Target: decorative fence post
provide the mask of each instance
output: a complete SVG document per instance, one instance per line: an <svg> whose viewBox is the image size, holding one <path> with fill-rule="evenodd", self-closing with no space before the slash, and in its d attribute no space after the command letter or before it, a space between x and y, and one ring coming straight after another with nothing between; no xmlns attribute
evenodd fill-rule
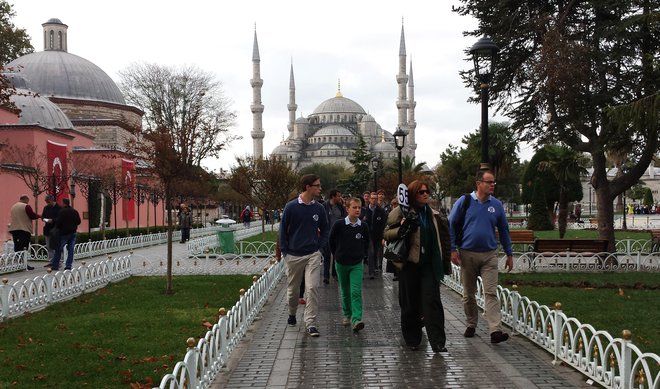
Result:
<svg viewBox="0 0 660 389"><path fill-rule="evenodd" d="M555 364L559 363L558 358L561 352L562 336L563 320L563 316L561 308L562 306L560 302L556 302L554 305L555 311L552 330L553 330L554 343L553 362L551 363Z"/></svg>
<svg viewBox="0 0 660 389"><path fill-rule="evenodd" d="M630 347L632 336L631 331L625 329L622 331L621 354L621 366L619 366L619 370L621 377L622 388L627 389L633 387L631 365L632 357L632 353Z"/></svg>
<svg viewBox="0 0 660 389"><path fill-rule="evenodd" d="M520 295L518 291L518 287L515 283L512 287L513 291L510 295L511 301L512 317L512 321L511 325L512 329L512 335L515 334L517 327L518 329L519 318Z"/></svg>
<svg viewBox="0 0 660 389"><path fill-rule="evenodd" d="M3 278L0 287L0 300L2 308L0 312L0 321L5 321L8 317L8 301L9 287L7 286L8 282L8 278Z"/></svg>

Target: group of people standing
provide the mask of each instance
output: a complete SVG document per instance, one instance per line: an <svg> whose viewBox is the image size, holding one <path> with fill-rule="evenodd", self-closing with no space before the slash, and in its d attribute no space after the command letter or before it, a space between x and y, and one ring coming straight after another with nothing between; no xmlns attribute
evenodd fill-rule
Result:
<svg viewBox="0 0 660 389"><path fill-rule="evenodd" d="M411 350L419 349L422 339L422 328L426 328L427 336L433 352L447 352L444 320L444 310L440 296L440 283L444 276L452 273L452 264L459 266L464 290L463 302L466 319L465 337L475 337L478 315L476 299L477 277L482 276L486 307L484 316L488 323L491 343L501 343L510 337L502 331L500 309L497 293L498 265L498 243L495 230L499 231L500 243L507 257L505 267L509 271L513 268L512 251L507 221L502 203L493 196L496 181L492 171L479 171L476 176L475 191L460 198L454 205L448 218L430 207L430 183L423 179L415 180L408 185L409 208L384 206L384 194L365 192L362 198L343 198L337 189L330 190L328 199L322 203L317 200L321 194L321 179L312 173L302 177L299 195L287 203L282 214L278 245L287 270L288 325L297 326L298 288L304 279L306 303L303 318L307 333L314 338L320 336L316 319L318 312L318 288L322 279L324 284L329 284L330 275L337 279L341 302L342 324L351 327L356 333L365 327L362 317L362 283L366 264L368 277L372 279L382 268L383 243L401 238L403 230L408 230L408 254L405 261L395 264L399 281L399 299L402 337Z"/></svg>
<svg viewBox="0 0 660 389"><path fill-rule="evenodd" d="M68 198L63 198L61 207L52 194L45 197L46 204L41 215L34 212L29 204L29 195L22 195L16 203L10 209L10 231L14 245L14 252L25 251L29 249L32 233L32 220L42 219L44 223L43 232L48 253L49 264L46 264L53 270L59 270L62 256L65 246L67 249L67 256L65 264L65 270L70 270L73 263L77 228L81 222L79 212L72 207ZM27 270L35 269L28 265Z"/></svg>

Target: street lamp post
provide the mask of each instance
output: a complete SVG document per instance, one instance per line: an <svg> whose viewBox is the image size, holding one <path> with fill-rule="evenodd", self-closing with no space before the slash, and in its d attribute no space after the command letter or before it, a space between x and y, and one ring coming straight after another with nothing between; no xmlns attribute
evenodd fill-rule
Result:
<svg viewBox="0 0 660 389"><path fill-rule="evenodd" d="M371 166L374 173L374 190L372 191L376 192L378 189L378 171L380 167L380 161L379 157L374 157L371 161Z"/></svg>
<svg viewBox="0 0 660 389"><path fill-rule="evenodd" d="M490 169L488 154L488 97L489 84L493 75L493 64L494 58L499 50L498 46L487 36L482 36L471 48L469 52L473 57L475 73L480 85L482 110L481 108L481 159L480 170L486 170Z"/></svg>
<svg viewBox="0 0 660 389"><path fill-rule="evenodd" d="M402 152L401 152L405 145L405 140L407 133L403 131L399 126L393 134L398 155L398 176L399 184L403 183L402 174Z"/></svg>
<svg viewBox="0 0 660 389"><path fill-rule="evenodd" d="M71 207L74 208L74 200L76 196L76 187L75 182L73 176L71 176L70 188L69 189L69 194L71 198Z"/></svg>

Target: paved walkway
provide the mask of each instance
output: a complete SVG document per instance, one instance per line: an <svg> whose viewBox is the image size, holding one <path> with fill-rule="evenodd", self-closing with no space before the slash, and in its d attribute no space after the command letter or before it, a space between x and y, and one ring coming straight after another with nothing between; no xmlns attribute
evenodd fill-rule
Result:
<svg viewBox="0 0 660 389"><path fill-rule="evenodd" d="M374 280L365 279L363 289L365 329L355 336L350 328L342 326L337 283L321 287L318 323L321 336L316 338L307 337L302 322L303 305L299 306L297 327L289 327L286 323L287 314L285 280L283 279L245 338L231 356L227 366L215 380L211 388L352 388L357 387L436 388L586 388L585 378L570 368L552 365L552 356L522 337L516 336L503 344L491 345L485 323L480 323L475 338L468 339L461 336L464 330L462 305L458 294L443 286L441 292L445 310L448 353L434 354L424 337L420 350L410 351L404 344L400 331L398 299L398 283L392 281L390 274Z"/></svg>
<svg viewBox="0 0 660 389"><path fill-rule="evenodd" d="M390 273L374 280L365 279L363 289L365 329L355 336L349 327L342 326L337 284L333 282L320 288L319 329L322 335L317 339L306 335L302 321L303 306L299 306L297 327L289 327L286 323L287 313L285 279L281 280L270 299L213 384L211 388L344 388L365 387L412 388L588 388L584 377L570 368L562 366L552 366L552 356L518 335L506 342L496 345L490 345L486 325L481 321L474 338L466 339L462 335L464 329L462 305L458 294L443 286L441 292L445 312L448 353L434 354L424 337L420 350L410 351L404 344L400 332L397 282L393 282ZM34 270L1 275L10 282L40 276L46 273L43 262L33 262ZM135 255L153 259L165 258L165 244L133 250ZM187 256L186 246L174 243L174 258ZM108 258L103 256L77 261L90 263ZM264 265L257 263L254 270L240 269L250 272L259 271ZM250 265L252 261L244 261L241 267ZM113 258L128 253L114 253Z"/></svg>

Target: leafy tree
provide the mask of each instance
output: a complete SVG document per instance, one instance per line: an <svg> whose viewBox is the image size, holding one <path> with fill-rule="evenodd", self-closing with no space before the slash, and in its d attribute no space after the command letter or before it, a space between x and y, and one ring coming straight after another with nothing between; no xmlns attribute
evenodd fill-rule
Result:
<svg viewBox="0 0 660 389"><path fill-rule="evenodd" d="M299 170L299 174L302 176L306 174L315 174L320 177L323 188L323 193L327 194L331 189L336 188L343 192L346 190L338 184L341 182L345 182L351 173L342 165L314 163Z"/></svg>
<svg viewBox="0 0 660 389"><path fill-rule="evenodd" d="M645 193L644 191L643 204L646 206L651 207L653 204L654 206L654 201L652 193L650 188L646 188Z"/></svg>
<svg viewBox="0 0 660 389"><path fill-rule="evenodd" d="M559 205L558 226L560 238L564 237L567 225L568 207L568 202L574 200L579 201L583 198L580 176L587 172L583 162L583 156L576 152L567 148L555 145L550 145L545 147L548 159L539 163L538 168L541 170L548 171L556 180L559 191L558 203Z"/></svg>
<svg viewBox="0 0 660 389"><path fill-rule="evenodd" d="M272 159L259 159L247 156L243 158L237 157L237 166L232 168L232 173L229 183L232 189L243 196L250 204L253 204L265 211L281 206L287 202L292 191L296 190L299 183L299 176L292 170L288 166L286 160ZM265 232L264 218L262 218L262 233Z"/></svg>
<svg viewBox="0 0 660 389"><path fill-rule="evenodd" d="M531 207L528 223L528 228L534 230L552 230L553 226L551 220L549 211L547 207L547 202L545 197L547 186L547 184L537 177L532 184L533 191Z"/></svg>
<svg viewBox="0 0 660 389"><path fill-rule="evenodd" d="M136 106L144 111L144 132L167 129L170 133L168 137L180 161L187 166L199 166L202 160L211 157L218 157L221 150L238 137L229 134L229 129L234 125L236 114L230 110L230 101L224 97L221 83L215 80L211 74L193 67L174 68L153 64L135 64L120 73L121 78L120 87L128 103Z"/></svg>
<svg viewBox="0 0 660 389"><path fill-rule="evenodd" d="M337 184L345 189L345 193L358 196L367 189L371 179L370 162L373 157L371 153L368 150L367 144L361 134L358 134L358 141L352 157L349 161L353 167L353 174L345 180L342 180Z"/></svg>
<svg viewBox="0 0 660 389"><path fill-rule="evenodd" d="M34 49L30 42L30 38L25 29L17 29L11 20L16 15L13 10L13 6L5 0L0 0L0 66L9 62L21 56L34 52Z"/></svg>
<svg viewBox="0 0 660 389"><path fill-rule="evenodd" d="M471 36L489 35L500 47L500 57L494 68L494 76L491 85L491 100L499 111L512 119L512 128L527 141L540 144L563 143L576 151L591 154L594 169L592 184L597 194L599 237L610 240L610 249L614 250L613 200L639 179L658 149L658 112L660 108L660 70L657 66L657 55L660 42L660 3L649 0L566 1L562 0L546 0L531 2L488 0L461 0L462 5L454 9L460 14L474 16L479 20L479 28L465 33ZM626 173L612 179L607 178L606 153L612 150L630 150L633 167ZM477 89L474 69L462 72L465 83Z"/></svg>

